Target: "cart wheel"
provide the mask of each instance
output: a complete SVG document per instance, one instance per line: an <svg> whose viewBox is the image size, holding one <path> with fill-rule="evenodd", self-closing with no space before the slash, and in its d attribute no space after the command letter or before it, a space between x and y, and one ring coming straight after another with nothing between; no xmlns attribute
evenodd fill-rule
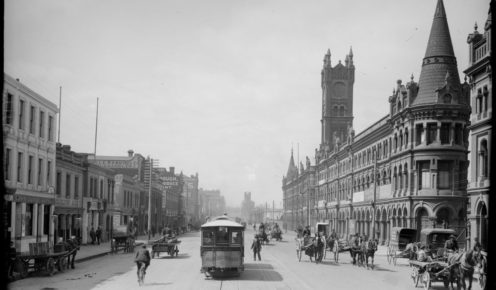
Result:
<svg viewBox="0 0 496 290"><path fill-rule="evenodd" d="M55 272L55 263L54 259L50 257L50 259L49 257L46 263L46 269L48 273L48 275L52 276Z"/></svg>
<svg viewBox="0 0 496 290"><path fill-rule="evenodd" d="M395 253L393 257L392 255L392 258L391 258L393 262L393 265L396 266L397 261L397 257Z"/></svg>
<svg viewBox="0 0 496 290"><path fill-rule="evenodd" d="M339 260L339 251L337 248L334 253L334 257L336 264Z"/></svg>
<svg viewBox="0 0 496 290"><path fill-rule="evenodd" d="M16 259L14 263L14 271L20 274L20 277L23 278L27 277L29 264L21 259Z"/></svg>
<svg viewBox="0 0 496 290"><path fill-rule="evenodd" d="M67 266L67 261L66 257L62 257L58 259L58 269L60 272L64 272L66 270Z"/></svg>
<svg viewBox="0 0 496 290"><path fill-rule="evenodd" d="M412 270L411 277L416 288L418 286L419 276L418 268L414 267L412 267Z"/></svg>
<svg viewBox="0 0 496 290"><path fill-rule="evenodd" d="M327 253L326 247L324 247L322 260L325 260L326 256L326 251Z"/></svg>
<svg viewBox="0 0 496 290"><path fill-rule="evenodd" d="M298 261L301 261L301 251L298 249L296 249L296 253Z"/></svg>
<svg viewBox="0 0 496 290"><path fill-rule="evenodd" d="M391 263L390 250L390 249L388 246L386 254L387 260L389 264Z"/></svg>
<svg viewBox="0 0 496 290"><path fill-rule="evenodd" d="M422 283L425 290L429 290L431 283L430 275L427 269L423 274L422 277Z"/></svg>

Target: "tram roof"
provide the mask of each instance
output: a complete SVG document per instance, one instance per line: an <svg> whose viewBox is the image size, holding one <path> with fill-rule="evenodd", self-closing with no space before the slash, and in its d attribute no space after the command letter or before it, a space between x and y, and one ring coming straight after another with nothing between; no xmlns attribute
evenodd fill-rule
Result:
<svg viewBox="0 0 496 290"><path fill-rule="evenodd" d="M240 228L244 228L244 226L234 221L226 215L221 216L217 217L216 217L212 220L202 225L201 228L212 227L217 227L221 226L228 227Z"/></svg>
<svg viewBox="0 0 496 290"><path fill-rule="evenodd" d="M441 234L453 234L456 232L452 229L434 228L427 228L429 229L425 229L421 230L421 233L427 235L432 233Z"/></svg>

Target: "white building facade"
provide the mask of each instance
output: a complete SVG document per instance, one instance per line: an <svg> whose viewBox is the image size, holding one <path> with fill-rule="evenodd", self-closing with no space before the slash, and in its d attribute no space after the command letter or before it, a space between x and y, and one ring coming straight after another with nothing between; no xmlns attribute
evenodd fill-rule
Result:
<svg viewBox="0 0 496 290"><path fill-rule="evenodd" d="M4 194L6 217L7 215L5 238L12 240L18 252L29 252L29 243L38 242L49 242L49 246L53 246L54 235L55 173L56 151L56 120L58 109L56 105L27 87L18 80L4 74L3 105L4 163L4 183L6 190Z"/></svg>

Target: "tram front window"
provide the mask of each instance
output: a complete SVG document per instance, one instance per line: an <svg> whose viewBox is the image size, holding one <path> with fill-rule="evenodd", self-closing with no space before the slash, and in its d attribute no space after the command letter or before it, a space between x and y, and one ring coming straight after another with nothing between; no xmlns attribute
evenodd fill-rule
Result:
<svg viewBox="0 0 496 290"><path fill-rule="evenodd" d="M227 227L219 227L219 229L216 235L216 244L228 244L229 240L229 236Z"/></svg>
<svg viewBox="0 0 496 290"><path fill-rule="evenodd" d="M214 243L214 235L213 231L204 231L203 234L203 245L213 245Z"/></svg>

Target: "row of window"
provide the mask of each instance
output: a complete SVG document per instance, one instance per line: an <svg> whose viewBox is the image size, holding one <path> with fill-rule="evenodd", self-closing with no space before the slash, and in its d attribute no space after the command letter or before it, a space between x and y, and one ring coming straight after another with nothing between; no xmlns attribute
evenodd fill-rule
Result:
<svg viewBox="0 0 496 290"><path fill-rule="evenodd" d="M79 196L80 190L80 176L78 175L74 175L74 176L69 173L66 173L65 178L65 180L62 180L62 172L58 171L57 173L56 180L56 193L59 197L60 196L62 195L63 181L65 184L65 195L67 198L72 197L76 198Z"/></svg>
<svg viewBox="0 0 496 290"><path fill-rule="evenodd" d="M18 111L16 116L14 102L14 96L8 92L7 94L4 117L5 115L4 124L14 126L14 117L17 116L18 126L18 130L26 130L31 134L43 139L47 136L49 141L54 141L54 128L55 130L54 118L52 115L48 115L48 120L45 111L42 110L33 105L29 105L28 116L26 113L27 105L25 100L21 99L19 100L17 109ZM28 126L26 129L26 121L28 121Z"/></svg>
<svg viewBox="0 0 496 290"><path fill-rule="evenodd" d="M48 160L45 166L45 160L42 158L37 158L33 155L29 155L25 159L25 153L19 151L15 157L12 149L6 147L4 161L4 179L11 182L15 178L17 182L21 183L25 182L29 185L39 185L37 186L51 185L52 161ZM15 177L13 176L15 169ZM16 159L14 164L14 158Z"/></svg>
<svg viewBox="0 0 496 290"><path fill-rule="evenodd" d="M125 190L124 193L124 207L133 208L138 208L139 206L139 194L137 194L134 192Z"/></svg>
<svg viewBox="0 0 496 290"><path fill-rule="evenodd" d="M39 226L36 232L40 235L49 235L50 209L50 205L46 205L40 204L37 205L30 203L25 203L25 211L23 214L22 209L23 203L16 203L15 214L16 223L22 226L15 226L15 235L23 237L26 236L31 236L35 234L35 227ZM37 218L35 221L35 214L37 214ZM36 205L39 208L35 211ZM11 208L9 205L9 209L11 212ZM40 222L41 218L44 221ZM10 224L11 222L7 223ZM10 214L9 217L10 220Z"/></svg>

